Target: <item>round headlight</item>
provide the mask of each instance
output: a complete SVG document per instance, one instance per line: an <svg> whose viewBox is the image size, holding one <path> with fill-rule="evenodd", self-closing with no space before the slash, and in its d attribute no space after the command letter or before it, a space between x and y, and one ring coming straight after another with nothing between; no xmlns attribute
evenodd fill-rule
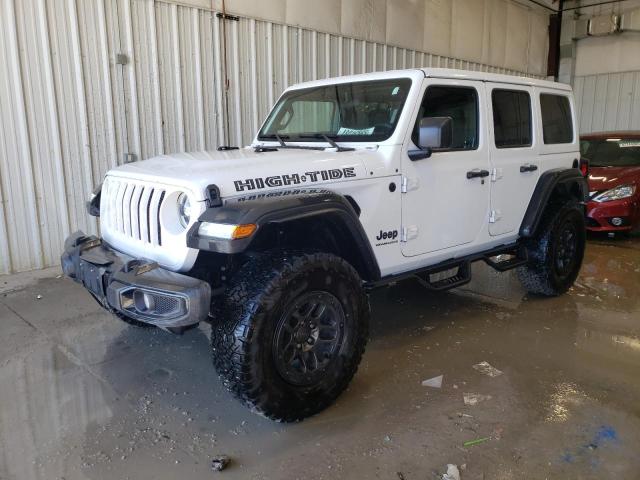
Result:
<svg viewBox="0 0 640 480"><path fill-rule="evenodd" d="M181 225L185 228L189 225L192 212L191 211L191 204L189 198L185 193L181 193L178 197L177 201L178 207L178 215Z"/></svg>

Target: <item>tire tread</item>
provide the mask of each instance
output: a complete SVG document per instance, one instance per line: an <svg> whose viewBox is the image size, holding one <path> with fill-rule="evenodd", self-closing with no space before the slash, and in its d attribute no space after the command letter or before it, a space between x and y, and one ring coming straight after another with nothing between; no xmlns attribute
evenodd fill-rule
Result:
<svg viewBox="0 0 640 480"><path fill-rule="evenodd" d="M237 398L246 404L255 412L277 421L289 422L298 421L322 410L332 403L347 386L356 372L365 349L368 333L369 305L359 275L353 267L343 259L327 253L293 252L272 251L255 257L245 264L232 280L226 294L226 301L215 310L212 326L211 345L213 363L225 387ZM339 380L319 398L301 407L293 405L274 405L270 402L268 385L253 375L252 343L256 334L256 317L264 314L260 306L278 297L278 291L293 274L312 265L318 265L344 276L357 288L360 301L359 310L363 318L356 322L357 328L354 354L349 356Z"/></svg>

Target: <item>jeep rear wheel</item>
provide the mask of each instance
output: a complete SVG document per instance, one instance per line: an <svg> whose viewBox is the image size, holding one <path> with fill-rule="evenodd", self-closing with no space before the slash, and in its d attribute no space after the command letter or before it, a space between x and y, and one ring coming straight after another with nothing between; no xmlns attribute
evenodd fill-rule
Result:
<svg viewBox="0 0 640 480"><path fill-rule="evenodd" d="M578 203L572 202L558 208L549 207L543 218L536 235L525 243L530 263L518 269L518 276L525 289L531 293L548 296L556 296L566 292L573 284L577 277L583 261L586 238L584 214Z"/></svg>
<svg viewBox="0 0 640 480"><path fill-rule="evenodd" d="M352 266L339 257L324 253L299 253L267 252L252 259L235 275L225 296L224 304L212 322L212 343L213 362L225 385L233 394L254 410L274 420L287 422L301 420L322 410L331 404L347 386L357 370L368 337L369 305L360 277Z"/></svg>

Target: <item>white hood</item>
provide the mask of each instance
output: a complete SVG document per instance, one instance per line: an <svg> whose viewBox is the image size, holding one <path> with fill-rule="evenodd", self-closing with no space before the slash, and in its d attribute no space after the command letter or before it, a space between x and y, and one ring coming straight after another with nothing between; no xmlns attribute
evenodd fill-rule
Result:
<svg viewBox="0 0 640 480"><path fill-rule="evenodd" d="M205 199L205 188L214 183L219 189L222 197L252 193L256 193L289 187L309 187L344 180L366 178L367 172L363 161L381 153L369 148L338 152L333 149L319 150L289 149L282 148L276 151L256 152L250 146L239 150L168 154L118 167L108 172L109 176L119 177L181 187L192 192L200 202Z"/></svg>

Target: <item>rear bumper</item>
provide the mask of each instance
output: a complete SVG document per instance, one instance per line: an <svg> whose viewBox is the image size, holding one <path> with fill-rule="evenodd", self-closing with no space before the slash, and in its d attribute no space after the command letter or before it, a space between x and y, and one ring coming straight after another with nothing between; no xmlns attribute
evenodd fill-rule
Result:
<svg viewBox="0 0 640 480"><path fill-rule="evenodd" d="M621 200L601 203L592 201L587 203L587 229L593 231L603 231L610 232L635 230L640 224L640 206L635 198ZM613 224L614 219L621 219L615 222L622 222L618 225Z"/></svg>
<svg viewBox="0 0 640 480"><path fill-rule="evenodd" d="M210 286L206 282L161 268L157 264L141 259L136 259L113 249L94 236L87 237L81 232L75 232L65 242L65 250L61 258L63 272L75 281L83 285L100 304L109 311L172 331L178 331L197 324L206 319L209 313L211 298Z"/></svg>

